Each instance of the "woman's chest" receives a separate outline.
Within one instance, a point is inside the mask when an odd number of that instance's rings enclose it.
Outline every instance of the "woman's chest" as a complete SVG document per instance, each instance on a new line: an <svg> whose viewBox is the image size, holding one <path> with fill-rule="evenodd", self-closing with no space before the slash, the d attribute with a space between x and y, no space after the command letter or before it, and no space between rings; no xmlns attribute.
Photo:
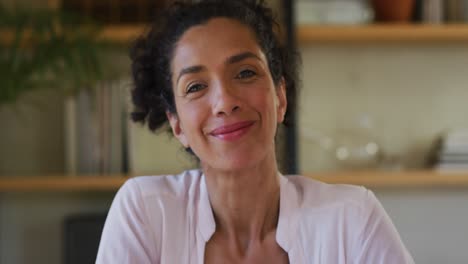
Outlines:
<svg viewBox="0 0 468 264"><path fill-rule="evenodd" d="M241 246L237 246L224 239L219 239L215 236L205 245L204 259L204 263L210 264L213 263L233 263L240 264L238 263L247 264L261 263L276 264L282 264L289 263L288 253L279 246L273 236L260 241L249 242L249 245L243 248Z"/></svg>

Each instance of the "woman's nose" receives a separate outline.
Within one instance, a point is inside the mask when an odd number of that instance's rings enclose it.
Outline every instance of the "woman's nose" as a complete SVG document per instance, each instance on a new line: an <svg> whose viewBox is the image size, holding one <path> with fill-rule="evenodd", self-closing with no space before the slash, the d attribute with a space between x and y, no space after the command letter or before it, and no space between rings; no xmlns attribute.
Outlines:
<svg viewBox="0 0 468 264"><path fill-rule="evenodd" d="M221 82L216 85L215 92L216 96L214 96L213 110L213 114L217 116L228 116L235 112L240 110L241 103L234 87L232 87L227 84Z"/></svg>

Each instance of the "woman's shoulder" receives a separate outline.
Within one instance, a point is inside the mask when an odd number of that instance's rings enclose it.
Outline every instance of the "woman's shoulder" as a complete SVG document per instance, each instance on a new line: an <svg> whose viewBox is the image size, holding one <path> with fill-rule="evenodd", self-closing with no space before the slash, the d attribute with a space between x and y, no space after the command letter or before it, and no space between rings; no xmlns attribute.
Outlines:
<svg viewBox="0 0 468 264"><path fill-rule="evenodd" d="M329 184L301 176L288 176L287 180L288 186L288 195L296 198L297 210L290 221L297 229L291 232L297 236L294 240L306 249L303 253L307 259L314 259L318 251L327 263L341 263L339 259L351 259L358 263L415 263L401 241L399 235L385 211L373 192L361 186L342 184ZM321 246L316 248L316 244Z"/></svg>
<svg viewBox="0 0 468 264"><path fill-rule="evenodd" d="M183 198L195 190L198 189L201 183L202 173L200 170L195 169L185 171L179 174L167 175L139 176L128 179L121 188L122 192L124 190L132 192L139 192L142 197L150 197L157 196L169 198Z"/></svg>
<svg viewBox="0 0 468 264"><path fill-rule="evenodd" d="M345 232L349 238L358 238L362 233L365 227L369 222L379 218L384 214L383 210L375 210L381 208L380 204L372 192L364 187L360 186L345 184L330 184L302 176L289 176L287 179L290 186L288 195L295 197L295 204L297 220L305 230L314 231L308 235L312 236L314 232L330 234L329 238L332 240L340 236L340 232ZM346 244L348 241L340 241Z"/></svg>
<svg viewBox="0 0 468 264"><path fill-rule="evenodd" d="M365 187L347 184L330 184L323 182L304 176L295 175L293 176L288 176L287 179L293 187L292 190L297 193L299 207L315 209L335 207L348 207L363 208L369 206L369 201L371 201L375 198L372 192L365 188Z"/></svg>

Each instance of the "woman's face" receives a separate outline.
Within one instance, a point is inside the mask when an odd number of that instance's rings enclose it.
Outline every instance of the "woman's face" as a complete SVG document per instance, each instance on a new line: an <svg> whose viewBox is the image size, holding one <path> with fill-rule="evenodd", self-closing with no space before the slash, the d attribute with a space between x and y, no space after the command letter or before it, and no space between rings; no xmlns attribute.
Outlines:
<svg viewBox="0 0 468 264"><path fill-rule="evenodd" d="M254 33L246 26L234 20L225 18L214 18L204 24L191 27L181 37L176 46L171 65L172 78L177 114L168 114L173 133L185 147L190 147L199 158L204 167L225 170L245 169L254 166L274 153L274 138L278 123L282 122L286 108L286 99L284 81L275 88L268 66L266 58L256 41Z"/></svg>

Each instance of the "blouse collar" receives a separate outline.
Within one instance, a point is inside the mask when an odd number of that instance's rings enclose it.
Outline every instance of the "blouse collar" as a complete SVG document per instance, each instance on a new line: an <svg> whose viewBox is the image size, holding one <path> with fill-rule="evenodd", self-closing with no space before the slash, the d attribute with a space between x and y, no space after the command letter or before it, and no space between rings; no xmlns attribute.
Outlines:
<svg viewBox="0 0 468 264"><path fill-rule="evenodd" d="M205 242L206 243L211 237L215 233L216 225L210 203L209 198L207 187L204 174L202 174L201 177L200 195L198 205L198 228Z"/></svg>

